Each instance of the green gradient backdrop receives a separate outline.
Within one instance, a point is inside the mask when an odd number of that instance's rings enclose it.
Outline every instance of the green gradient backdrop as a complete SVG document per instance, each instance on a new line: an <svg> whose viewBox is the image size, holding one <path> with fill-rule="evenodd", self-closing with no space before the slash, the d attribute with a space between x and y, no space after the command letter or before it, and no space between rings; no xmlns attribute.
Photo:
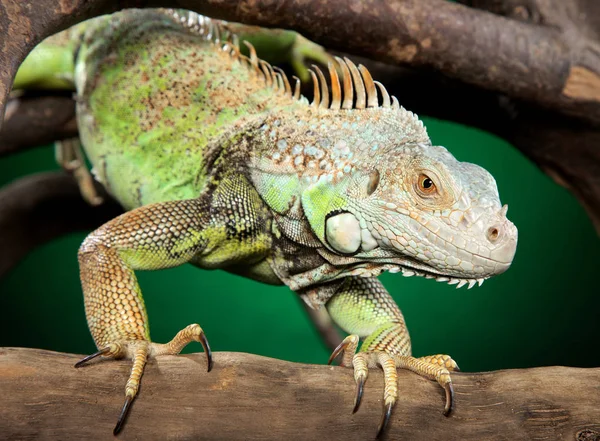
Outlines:
<svg viewBox="0 0 600 441"><path fill-rule="evenodd" d="M465 371L474 371L547 365L600 366L600 354L597 343L600 333L600 290L596 281L599 269L600 242L582 208L568 192L554 183L508 144L484 132L425 118L433 142L447 146L459 159L481 164L496 177L503 203L509 203L509 216L519 228L519 246L513 266L508 272L469 291L427 280L386 274L381 278L404 312L412 336L415 355L450 353ZM150 317L152 337L156 341L166 341L187 324L197 322L204 328L214 351L245 351L294 361L325 363L329 355L307 319L296 296L285 287L267 286L219 271L202 271L188 265L170 270L138 273ZM86 325L78 276L76 252L86 233L79 233L55 240L32 253L0 283L0 346L25 346L89 354L95 349ZM0 160L0 185L28 173L55 168L52 149L42 148ZM187 351L200 351L199 345L191 345Z"/></svg>

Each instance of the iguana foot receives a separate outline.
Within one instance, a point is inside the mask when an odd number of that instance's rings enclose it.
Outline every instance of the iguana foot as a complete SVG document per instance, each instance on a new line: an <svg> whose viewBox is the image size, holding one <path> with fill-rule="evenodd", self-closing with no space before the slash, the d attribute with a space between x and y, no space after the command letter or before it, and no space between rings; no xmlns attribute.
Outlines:
<svg viewBox="0 0 600 441"><path fill-rule="evenodd" d="M309 71L305 64L306 60L319 63L325 66L334 62L334 58L321 46L307 39L298 33L292 48L289 62L302 82L307 82L309 79Z"/></svg>
<svg viewBox="0 0 600 441"><path fill-rule="evenodd" d="M446 417L452 409L454 393L449 371L459 371L458 365L450 356L441 354L418 358L412 356L391 354L385 351L369 350L355 353L359 342L359 336L351 335L344 339L340 345L334 350L329 360L329 365L338 355L342 354L342 366L353 366L356 385L356 392L353 412L358 411L363 393L364 385L368 375L368 369L378 367L382 368L384 375L384 409L377 433L377 438L382 435L387 425L398 396L398 382L397 369L407 369L427 378L435 380L445 389L446 401L443 413Z"/></svg>
<svg viewBox="0 0 600 441"><path fill-rule="evenodd" d="M201 343L207 358L207 372L212 369L212 355L209 344L203 331L198 324L191 324L176 334L172 340L165 344L152 343L146 340L127 340L110 343L95 353L84 358L75 364L76 368L99 356L109 357L114 359L129 358L133 360L133 366L125 390L125 402L113 432L116 436L121 430L126 419L131 405L137 393L147 358L162 355L177 355L189 343L193 341Z"/></svg>

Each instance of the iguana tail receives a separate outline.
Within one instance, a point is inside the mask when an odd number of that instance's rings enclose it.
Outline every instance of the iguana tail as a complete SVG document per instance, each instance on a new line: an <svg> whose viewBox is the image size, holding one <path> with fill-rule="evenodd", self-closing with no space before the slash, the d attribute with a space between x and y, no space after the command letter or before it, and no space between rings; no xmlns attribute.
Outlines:
<svg viewBox="0 0 600 441"><path fill-rule="evenodd" d="M14 80L13 90L45 89L62 90L75 90L74 80L75 62L76 52L80 44L81 37L88 24L82 23L48 38L34 48L21 65Z"/></svg>

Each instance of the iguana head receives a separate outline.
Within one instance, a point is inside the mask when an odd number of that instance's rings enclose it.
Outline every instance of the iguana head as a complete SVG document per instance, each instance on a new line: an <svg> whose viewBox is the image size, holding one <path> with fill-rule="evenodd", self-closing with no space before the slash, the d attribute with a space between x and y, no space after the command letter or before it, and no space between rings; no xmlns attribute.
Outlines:
<svg viewBox="0 0 600 441"><path fill-rule="evenodd" d="M307 170L303 173L307 182L312 179L302 194L302 206L313 230L329 251L359 261L378 265L364 266L363 276L383 270L402 271L405 276L420 275L459 285L482 283L484 279L503 272L510 266L516 250L517 228L506 218L507 206L501 205L496 183L491 174L477 165L459 161L443 147L432 145L421 122L415 115L400 107L395 99L388 100L384 88L379 87L388 105L371 108L340 110L322 110L314 121L320 121L320 127L325 127L311 143L329 145L323 170L316 172ZM361 69L368 94L370 78ZM346 63L353 71L354 67L347 59ZM354 75L355 89L358 80Z"/></svg>
<svg viewBox="0 0 600 441"><path fill-rule="evenodd" d="M326 191L318 183L306 189L303 196L303 206L311 224L323 231L316 231L330 251L363 261L380 263L393 272L400 270L406 275L432 276L451 283L466 284L460 279L468 279L472 287L475 282L503 272L510 266L515 253L517 241L517 228L506 218L507 206L501 206L495 180L487 171L476 165L458 161L445 148L424 144L406 144L387 148L368 166L364 160L351 175L341 179ZM323 219L322 224L314 218L315 214ZM317 210L314 202L321 206Z"/></svg>
<svg viewBox="0 0 600 441"><path fill-rule="evenodd" d="M315 98L311 106L303 99L261 122L258 137L264 149L258 149L254 159L257 188L269 206L284 217L293 212L296 219L300 216L294 207L300 194L301 209L315 235L324 247L318 250L333 266L348 268L334 277L350 274L370 276L385 270L393 272L402 271L405 276L419 275L463 286L469 282L469 286L508 269L516 252L517 229L506 217L507 207L501 205L494 177L481 167L458 161L443 147L433 146L421 121L413 113L402 108L366 70L347 60L339 60L342 73L341 83L336 70L330 65L331 97L323 74L317 70L319 81L314 74ZM318 276L313 282L324 281Z"/></svg>

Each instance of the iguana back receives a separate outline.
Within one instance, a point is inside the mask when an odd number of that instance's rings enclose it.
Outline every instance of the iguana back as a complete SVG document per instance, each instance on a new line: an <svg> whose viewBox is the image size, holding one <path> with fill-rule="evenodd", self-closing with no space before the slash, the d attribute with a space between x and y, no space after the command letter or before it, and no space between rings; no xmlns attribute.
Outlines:
<svg viewBox="0 0 600 441"><path fill-rule="evenodd" d="M163 10L130 10L95 19L87 23L76 61L77 111L81 138L98 180L128 209L154 202L197 197L203 191L208 175L207 164L224 142L242 132L241 128L257 124L266 110L281 106L292 106L296 104L250 69L247 61L242 60L236 45L217 40L216 32L223 31L198 15L190 15L197 21L181 26L174 13Z"/></svg>

